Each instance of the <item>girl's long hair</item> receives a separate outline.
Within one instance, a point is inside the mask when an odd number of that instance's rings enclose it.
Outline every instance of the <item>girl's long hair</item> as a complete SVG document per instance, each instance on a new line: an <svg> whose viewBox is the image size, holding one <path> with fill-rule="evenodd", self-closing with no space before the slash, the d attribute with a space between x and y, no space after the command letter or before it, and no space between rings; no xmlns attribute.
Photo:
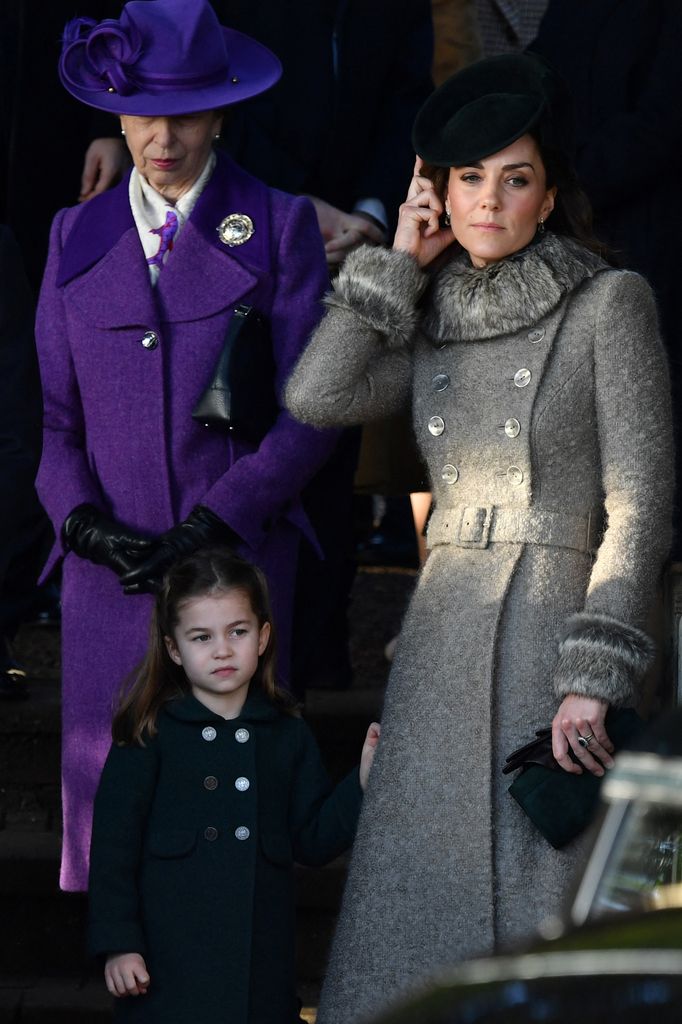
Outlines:
<svg viewBox="0 0 682 1024"><path fill-rule="evenodd" d="M547 188L557 187L554 209L547 223L550 230L575 240L610 263L617 264L617 254L595 236L593 228L593 216L590 202L579 181L575 169L564 154L543 144L537 135L532 132L528 132L536 142L545 168ZM444 200L447 190L450 168L424 164L420 173L431 180L438 195Z"/></svg>
<svg viewBox="0 0 682 1024"><path fill-rule="evenodd" d="M154 735L157 730L157 717L164 704L189 692L189 686L182 667L171 660L164 637L172 637L179 620L179 612L182 604L194 598L217 595L237 590L246 593L260 628L267 622L271 629L269 640L251 684L259 686L270 700L287 713L295 713L295 705L290 696L275 684L276 643L266 580L262 572L256 567L223 548L214 547L198 551L177 561L167 572L157 596L150 624L149 646L143 661L124 684L113 719L112 734L114 742L120 745L136 743L143 746L145 737Z"/></svg>

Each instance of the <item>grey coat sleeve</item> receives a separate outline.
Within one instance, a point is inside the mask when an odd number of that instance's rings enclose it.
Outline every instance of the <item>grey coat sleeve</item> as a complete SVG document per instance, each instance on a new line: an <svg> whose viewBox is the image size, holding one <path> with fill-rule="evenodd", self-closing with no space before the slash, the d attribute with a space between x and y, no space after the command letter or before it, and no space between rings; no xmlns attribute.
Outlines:
<svg viewBox="0 0 682 1024"><path fill-rule="evenodd" d="M636 703L638 686L654 655L654 644L643 630L671 541L673 473L672 415L667 364L658 330L654 298L646 281L632 272L607 273L606 288L598 314L594 353L597 421L607 524L592 570L584 611L570 618L562 641L554 686L559 698L571 693L604 699L615 706Z"/></svg>
<svg viewBox="0 0 682 1024"><path fill-rule="evenodd" d="M288 408L297 419L318 427L347 426L388 417L405 406L411 390L412 368L410 342L419 321L417 304L428 280L412 257L404 253L364 246L349 255L326 302L327 312L297 364L286 388L285 399Z"/></svg>

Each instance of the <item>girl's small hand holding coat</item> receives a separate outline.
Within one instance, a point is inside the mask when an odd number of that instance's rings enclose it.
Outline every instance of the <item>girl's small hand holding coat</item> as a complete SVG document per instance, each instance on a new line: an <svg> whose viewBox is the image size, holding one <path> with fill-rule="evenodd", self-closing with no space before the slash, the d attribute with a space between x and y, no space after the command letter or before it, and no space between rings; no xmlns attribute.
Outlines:
<svg viewBox="0 0 682 1024"><path fill-rule="evenodd" d="M108 991L115 997L145 995L150 981L150 977L143 957L138 953L125 953L123 954L115 954L107 957L104 974Z"/></svg>
<svg viewBox="0 0 682 1024"><path fill-rule="evenodd" d="M367 733L362 749L359 772L359 779L362 790L365 791L367 787L369 776L373 763L375 752L379 741L381 729L380 723L372 722L369 727Z"/></svg>

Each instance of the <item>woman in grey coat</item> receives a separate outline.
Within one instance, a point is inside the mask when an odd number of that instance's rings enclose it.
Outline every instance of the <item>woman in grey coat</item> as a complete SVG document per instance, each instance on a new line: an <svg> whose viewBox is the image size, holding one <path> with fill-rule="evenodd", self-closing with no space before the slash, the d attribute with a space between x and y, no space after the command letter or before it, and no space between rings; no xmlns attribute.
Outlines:
<svg viewBox="0 0 682 1024"><path fill-rule="evenodd" d="M428 532L429 555L406 617L386 694L382 736L362 815L319 1018L320 1024L346 1024L363 1019L447 963L493 950L532 931L543 917L557 911L584 844L580 837L559 851L550 847L510 797L501 771L507 754L552 722L554 756L567 772L601 774L612 765L613 748L604 724L607 707L637 704L640 682L654 651L644 626L670 540L671 438L668 380L650 288L637 274L613 270L589 245L586 203L568 167L562 94L548 67L530 56L490 58L461 72L432 95L415 124L415 147L429 165L416 168L391 251L365 247L349 257L327 301L327 313L288 383L287 402L295 416L317 426L357 423L386 416L411 401L415 433L432 480L435 505Z"/></svg>

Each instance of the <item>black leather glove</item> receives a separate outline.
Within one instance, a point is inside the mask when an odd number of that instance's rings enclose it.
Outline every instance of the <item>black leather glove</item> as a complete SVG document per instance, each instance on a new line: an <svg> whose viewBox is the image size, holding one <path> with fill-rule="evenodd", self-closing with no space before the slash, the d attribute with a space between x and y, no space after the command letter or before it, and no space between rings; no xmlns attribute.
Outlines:
<svg viewBox="0 0 682 1024"><path fill-rule="evenodd" d="M84 504L75 508L66 519L62 528L62 539L66 549L72 551L80 557L100 565L104 565L111 569L119 576L130 572L150 555L153 548L154 541L129 529L100 511L94 505Z"/></svg>
<svg viewBox="0 0 682 1024"><path fill-rule="evenodd" d="M144 561L121 578L125 594L155 593L159 588L164 574L173 562L182 556L189 554L202 547L219 544L235 547L238 542L238 537L228 525L205 506L196 506L184 521L161 535L149 556Z"/></svg>

